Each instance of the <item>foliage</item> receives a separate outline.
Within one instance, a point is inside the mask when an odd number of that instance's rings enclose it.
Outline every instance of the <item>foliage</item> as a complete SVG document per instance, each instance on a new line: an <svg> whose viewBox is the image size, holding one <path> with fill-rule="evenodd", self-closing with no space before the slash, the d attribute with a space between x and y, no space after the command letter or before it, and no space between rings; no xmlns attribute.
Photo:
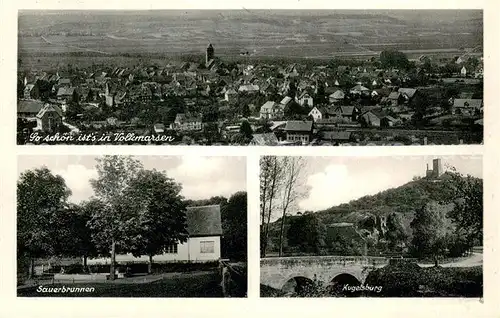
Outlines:
<svg viewBox="0 0 500 318"><path fill-rule="evenodd" d="M59 251L59 255L66 256L83 256L85 260L88 256L98 256L98 251L96 246L92 240L92 235L91 230L88 226L92 213L92 208L85 202L78 205L74 204L69 205L69 207L61 211L60 217L61 221L58 231L57 238L60 245L58 249Z"/></svg>
<svg viewBox="0 0 500 318"><path fill-rule="evenodd" d="M229 199L225 205L221 207L221 215L223 232L224 234L221 243L222 254L226 258L233 260L246 261L247 257L247 192L235 192Z"/></svg>
<svg viewBox="0 0 500 318"><path fill-rule="evenodd" d="M390 213L387 218L387 227L386 238L388 241L388 246L389 250L393 251L398 250L401 245L406 245L407 241L409 237L409 234L406 229L402 219L402 215L398 213Z"/></svg>
<svg viewBox="0 0 500 318"><path fill-rule="evenodd" d="M185 207L180 194L182 187L172 179L167 177L165 173L157 170L141 170L131 182L125 192L126 197L130 199L129 209L135 212L135 216L129 221L135 225L131 230L131 235L129 248L134 256L161 254L166 247L172 244L187 242L187 235Z"/></svg>
<svg viewBox="0 0 500 318"><path fill-rule="evenodd" d="M324 237L326 234L326 228L317 218L314 214L308 214L298 217L290 218L290 225L287 232L288 245L292 247L298 247L301 252L312 252L319 253L321 247L324 243Z"/></svg>
<svg viewBox="0 0 500 318"><path fill-rule="evenodd" d="M49 256L56 255L64 251L66 247L59 242L58 233L60 229L61 222L66 221L62 217L67 204L67 200L71 193L64 180L61 176L52 174L48 168L44 167L36 169L29 170L22 173L17 184L17 245L18 253L27 255L32 258L44 257Z"/></svg>
<svg viewBox="0 0 500 318"><path fill-rule="evenodd" d="M455 205L448 215L453 221L457 228L465 237L465 239L473 244L477 244L482 245L483 235L483 184L482 179L475 178L469 175L464 176L452 168L450 172L448 172L449 179L447 180L446 185L451 190L453 194Z"/></svg>
<svg viewBox="0 0 500 318"><path fill-rule="evenodd" d="M114 242L118 250L123 249L130 244L129 240L133 232L136 212L130 208L130 204L134 204L133 199L127 196L127 189L142 168L142 164L137 160L130 157L114 155L116 156L106 156L96 159L97 165L98 178L90 181L93 189L99 201L92 201L96 206L89 224L92 229L94 243L99 244L104 251L106 245L109 249Z"/></svg>
<svg viewBox="0 0 500 318"><path fill-rule="evenodd" d="M243 120L240 127L240 132L245 138L250 139L252 138L253 131L250 124L247 120Z"/></svg>
<svg viewBox="0 0 500 318"><path fill-rule="evenodd" d="M446 238L451 233L452 229L451 224L446 216L449 210L445 205L441 205L434 201L431 201L420 209L416 211L415 217L411 224L413 230L412 251L413 255L417 257L423 257L431 255L436 258L444 253L447 246Z"/></svg>
<svg viewBox="0 0 500 318"><path fill-rule="evenodd" d="M391 50L385 50L380 53L380 61L383 68L392 68L392 67L396 68L405 69L409 68L410 64L405 54L399 51Z"/></svg>
<svg viewBox="0 0 500 318"><path fill-rule="evenodd" d="M304 116L308 114L308 110L304 107L300 105L296 102L295 101L291 101L285 108L284 110L284 114L285 118L290 119L300 119Z"/></svg>
<svg viewBox="0 0 500 318"><path fill-rule="evenodd" d="M365 284L373 286L382 286L381 292L374 295L384 297L482 297L483 293L483 274L482 267L451 268L434 267L422 268L415 264L401 262L401 264L390 264L383 268L372 271L367 278Z"/></svg>

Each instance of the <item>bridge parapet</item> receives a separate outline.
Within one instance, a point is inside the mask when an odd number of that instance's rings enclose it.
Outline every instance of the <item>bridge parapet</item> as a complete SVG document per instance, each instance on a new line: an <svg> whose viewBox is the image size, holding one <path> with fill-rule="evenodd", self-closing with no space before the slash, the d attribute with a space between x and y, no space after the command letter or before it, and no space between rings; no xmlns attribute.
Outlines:
<svg viewBox="0 0 500 318"><path fill-rule="evenodd" d="M329 264L334 265L341 265L345 266L348 265L375 266L386 265L389 263L389 259L384 257L375 257L353 256L299 256L295 257L283 257L261 258L261 266L306 266L320 263L325 265Z"/></svg>

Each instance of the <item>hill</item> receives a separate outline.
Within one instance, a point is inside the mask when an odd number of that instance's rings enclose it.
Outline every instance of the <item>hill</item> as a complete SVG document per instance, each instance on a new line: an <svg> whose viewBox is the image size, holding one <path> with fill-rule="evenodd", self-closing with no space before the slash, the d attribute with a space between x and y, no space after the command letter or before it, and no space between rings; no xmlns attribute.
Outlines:
<svg viewBox="0 0 500 318"><path fill-rule="evenodd" d="M266 10L140 11L106 11L22 11L19 15L18 43L20 55L47 53L83 52L95 55L109 54L118 55L125 53L164 53L201 54L209 41L214 44L217 56L233 56L244 50L257 57L291 57L330 58L334 55L356 56L360 53L374 55L388 48L410 51L414 50L427 52L457 50L457 55L461 48L482 46L482 11L466 10L447 12L440 10L430 12L417 10L413 14L399 10L371 11L351 10Z"/></svg>
<svg viewBox="0 0 500 318"><path fill-rule="evenodd" d="M369 237L377 240L391 230L387 226L389 216L393 217L399 221L407 234L412 235L410 225L416 212L431 200L445 204L446 210L451 210L454 205L454 192L449 181L450 176L447 172L436 180L420 179L415 179L399 187L388 189L377 194L365 196L351 202L319 211L313 213L320 223L327 228L325 241L330 237L338 237L348 233L350 235L345 235L349 240L356 239L356 236ZM269 242L269 252L278 250L281 218L270 225ZM301 218L301 214L287 217L285 225L285 234L288 229L292 219ZM286 240L283 246L287 246Z"/></svg>

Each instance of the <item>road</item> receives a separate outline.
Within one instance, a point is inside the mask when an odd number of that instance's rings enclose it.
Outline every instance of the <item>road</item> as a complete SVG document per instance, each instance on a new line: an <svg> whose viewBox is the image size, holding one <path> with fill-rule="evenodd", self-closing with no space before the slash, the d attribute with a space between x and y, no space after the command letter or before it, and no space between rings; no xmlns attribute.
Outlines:
<svg viewBox="0 0 500 318"><path fill-rule="evenodd" d="M454 262L439 264L439 266L444 267L469 267L482 266L483 264L483 254L481 253L475 253L470 256L471 257L461 259ZM433 264L419 264L420 267L432 267L435 265Z"/></svg>
<svg viewBox="0 0 500 318"><path fill-rule="evenodd" d="M80 131L77 127L70 124L66 122L63 122L63 125L67 127L71 130L72 133L76 133L76 134L80 133Z"/></svg>

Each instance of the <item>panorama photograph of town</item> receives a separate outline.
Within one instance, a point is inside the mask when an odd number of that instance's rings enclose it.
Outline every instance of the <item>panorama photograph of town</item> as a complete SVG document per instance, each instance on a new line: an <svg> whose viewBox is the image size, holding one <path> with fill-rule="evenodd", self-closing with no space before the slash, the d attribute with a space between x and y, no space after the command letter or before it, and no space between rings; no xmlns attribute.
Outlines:
<svg viewBox="0 0 500 318"><path fill-rule="evenodd" d="M68 144L246 145L267 146L298 145L340 146L349 145L441 145L483 144L483 10L237 10L177 10L131 11L109 10L22 10L18 12L18 59L17 144Z"/></svg>

